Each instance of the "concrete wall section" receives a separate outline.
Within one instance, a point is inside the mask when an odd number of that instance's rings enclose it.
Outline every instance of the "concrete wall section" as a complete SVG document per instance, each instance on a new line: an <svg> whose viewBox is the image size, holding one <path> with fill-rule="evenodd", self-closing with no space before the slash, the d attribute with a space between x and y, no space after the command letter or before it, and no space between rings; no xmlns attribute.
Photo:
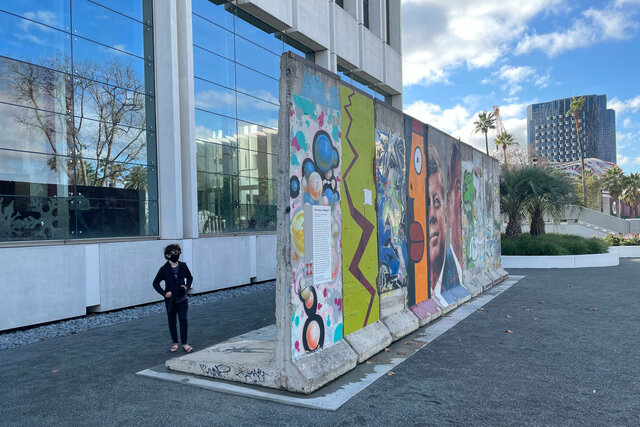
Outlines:
<svg viewBox="0 0 640 427"><path fill-rule="evenodd" d="M429 270L428 265L427 240L427 203L426 140L426 128L424 124L408 116L405 116L406 169L407 177L407 202L406 225L408 262L407 266L408 274L408 305L412 306L427 300L430 296L428 282L428 276Z"/></svg>
<svg viewBox="0 0 640 427"><path fill-rule="evenodd" d="M85 259L85 248L81 246L68 246L64 247L45 246L25 248L0 248L0 256L5 264L11 267L3 269L2 286L3 294L0 304L0 330L4 330L78 316L86 314Z"/></svg>
<svg viewBox="0 0 640 427"><path fill-rule="evenodd" d="M435 128L428 126L428 153L427 157L429 237L428 241L429 255L429 279L431 296L441 307L446 307L470 295L469 291L462 286L462 270L460 260L462 255L461 196L461 171L460 142L456 139Z"/></svg>
<svg viewBox="0 0 640 427"><path fill-rule="evenodd" d="M404 133L404 118L400 113L381 104L376 102L375 109L376 128L375 133L377 197L376 204L378 227L378 288L380 293L384 293L407 286L408 281L407 262L408 258L407 247L406 220L407 189L406 172L406 153Z"/></svg>
<svg viewBox="0 0 640 427"><path fill-rule="evenodd" d="M344 334L349 334L377 321L379 317L379 299L376 284L378 270L377 225L375 198L376 191L373 172L375 152L373 99L343 84L340 88L342 104L342 147L341 170L342 174L341 199L342 223L342 255L344 314Z"/></svg>
<svg viewBox="0 0 640 427"><path fill-rule="evenodd" d="M258 282L272 280L276 275L277 255L276 257L277 237L275 234L265 234L256 236L256 276L255 280Z"/></svg>
<svg viewBox="0 0 640 427"><path fill-rule="evenodd" d="M286 262L290 263L293 275L286 279L291 292L291 342L293 358L334 344L343 338L343 316L341 234L341 129L341 105L338 80L327 74L296 61L291 61L292 77L287 83L291 91L291 98L281 101L281 105L290 105L288 123L281 123L280 128L289 127L290 137L287 143L288 155L281 153L289 162L289 185L281 189L289 189L289 224L290 232L286 234L291 241L291 251ZM322 272L316 259L321 254L309 253L304 241L314 233L309 228L309 220L305 218L305 205L314 207L326 206L330 208L331 222L331 244L330 253L321 255L330 257L330 276L328 281L319 281Z"/></svg>

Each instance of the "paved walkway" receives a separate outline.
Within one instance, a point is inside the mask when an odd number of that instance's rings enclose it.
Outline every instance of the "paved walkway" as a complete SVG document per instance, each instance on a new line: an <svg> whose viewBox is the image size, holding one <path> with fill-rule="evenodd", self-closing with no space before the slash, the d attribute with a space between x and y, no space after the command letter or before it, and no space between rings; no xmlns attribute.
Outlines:
<svg viewBox="0 0 640 427"><path fill-rule="evenodd" d="M635 425L640 417L640 259L623 259L618 267L571 270L513 270L509 273L527 276L393 370L395 375L383 377L334 412L313 410L239 397L136 376L136 372L163 363L170 355L164 314L117 325L0 352L0 425L224 425L247 424L286 425L347 424L351 425L444 424L493 425ZM264 291L252 295L189 309L191 344L199 349L274 322L274 292Z"/></svg>

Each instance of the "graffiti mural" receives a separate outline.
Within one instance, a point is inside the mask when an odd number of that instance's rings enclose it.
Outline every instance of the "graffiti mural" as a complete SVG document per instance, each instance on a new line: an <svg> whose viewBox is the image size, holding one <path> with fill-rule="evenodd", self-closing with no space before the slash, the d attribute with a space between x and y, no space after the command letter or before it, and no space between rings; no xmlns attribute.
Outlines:
<svg viewBox="0 0 640 427"><path fill-rule="evenodd" d="M459 142L453 138L434 128L429 127L428 134L428 150L427 161L428 191L429 275L431 295L441 306L448 306L458 299L469 295L469 291L462 286L461 249L462 240L461 235L461 164Z"/></svg>
<svg viewBox="0 0 640 427"><path fill-rule="evenodd" d="M343 213L342 219L343 305L344 333L347 335L372 323L379 320L379 298L376 286L376 280L378 268L376 230L376 212L374 202L375 186L372 166L375 152L373 103L372 99L342 84L340 91L342 106L342 188L341 209Z"/></svg>
<svg viewBox="0 0 640 427"><path fill-rule="evenodd" d="M395 133L389 133L376 129L375 139L376 159L377 201L376 205L378 224L378 290L382 294L407 285L407 244L405 232L406 197L405 158L405 141L403 137Z"/></svg>
<svg viewBox="0 0 640 427"><path fill-rule="evenodd" d="M318 71L306 69L302 81L298 84L299 92L292 91L292 107L289 113L290 135L290 157L289 178L292 281L291 292L291 336L292 354L294 358L308 352L332 345L343 338L342 287L340 181L341 127L340 100L338 83L323 76ZM304 205L329 206L331 214L331 254L324 254L331 259L331 280L327 283L313 284L313 266L305 257L305 230Z"/></svg>
<svg viewBox="0 0 640 427"><path fill-rule="evenodd" d="M475 233L476 219L475 203L476 193L474 185L474 151L470 146L462 145L461 153L462 157L461 162L462 186L462 213L461 217L462 239L462 246L461 244L462 257L463 282L467 282L477 275L483 273L482 269L477 269L478 253L478 244Z"/></svg>
<svg viewBox="0 0 640 427"><path fill-rule="evenodd" d="M409 150L406 156L408 179L407 216L406 214L407 230L408 274L409 279L408 288L408 305L412 306L426 300L430 297L428 282L427 231L427 193L425 139L425 128L422 123L407 116L407 122L405 123L406 141Z"/></svg>

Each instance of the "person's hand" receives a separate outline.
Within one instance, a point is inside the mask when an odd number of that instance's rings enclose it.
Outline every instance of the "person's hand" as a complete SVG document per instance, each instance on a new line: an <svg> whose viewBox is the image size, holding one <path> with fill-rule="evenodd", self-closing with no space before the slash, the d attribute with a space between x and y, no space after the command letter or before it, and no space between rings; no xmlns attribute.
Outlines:
<svg viewBox="0 0 640 427"><path fill-rule="evenodd" d="M186 293L187 291L188 290L186 285L181 285L182 289L183 287Z"/></svg>
<svg viewBox="0 0 640 427"><path fill-rule="evenodd" d="M170 291L165 294L165 298L170 298L172 295L171 291Z"/></svg>

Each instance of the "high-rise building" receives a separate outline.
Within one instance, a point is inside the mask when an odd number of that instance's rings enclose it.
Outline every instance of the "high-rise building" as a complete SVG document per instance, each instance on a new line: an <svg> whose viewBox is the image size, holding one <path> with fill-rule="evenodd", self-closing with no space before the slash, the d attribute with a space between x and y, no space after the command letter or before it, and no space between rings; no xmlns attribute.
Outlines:
<svg viewBox="0 0 640 427"><path fill-rule="evenodd" d="M402 105L402 81L400 0L231 0L62 0L52 1L24 0L0 4L0 228L0 256L5 264L3 283L11 283L14 290L5 292L0 318L1 330L145 303L158 299L150 283L162 259L162 247L177 241L196 278L193 290L202 292L276 278L276 154L279 99L280 55L290 50L335 73L349 83L400 109Z"/></svg>
<svg viewBox="0 0 640 427"><path fill-rule="evenodd" d="M548 102L530 105L527 108L528 148L530 152L551 162L568 162L580 159L580 153L573 115L567 116L572 99L565 98ZM589 95L584 97L585 101L584 107L578 114L578 124L583 145L585 158L595 158L610 162L616 163L615 111L607 108L607 100L606 95Z"/></svg>

